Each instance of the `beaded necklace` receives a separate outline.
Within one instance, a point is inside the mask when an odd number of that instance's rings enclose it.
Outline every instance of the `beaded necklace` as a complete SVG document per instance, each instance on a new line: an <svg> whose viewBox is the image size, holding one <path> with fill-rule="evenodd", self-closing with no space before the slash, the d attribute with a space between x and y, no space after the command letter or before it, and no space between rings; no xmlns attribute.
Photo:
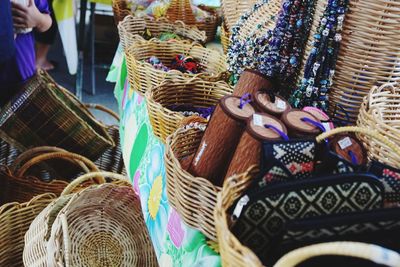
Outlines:
<svg viewBox="0 0 400 267"><path fill-rule="evenodd" d="M340 47L342 28L349 0L329 0L328 4L320 21L317 32L314 36L313 47L305 66L304 76L299 87L294 92L289 100L293 106L298 108L306 106L312 106L320 108L325 111L328 109L328 93L329 89L332 85L333 76L334 76L337 59Z"/></svg>

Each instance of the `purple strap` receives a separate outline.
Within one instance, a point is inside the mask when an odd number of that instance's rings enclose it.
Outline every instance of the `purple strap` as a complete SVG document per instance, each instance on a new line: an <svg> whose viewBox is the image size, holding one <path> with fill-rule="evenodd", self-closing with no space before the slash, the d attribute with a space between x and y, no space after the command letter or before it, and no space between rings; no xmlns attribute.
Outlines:
<svg viewBox="0 0 400 267"><path fill-rule="evenodd" d="M252 99L252 95L249 93L247 93L243 95L240 99L240 103L238 107L241 109L243 109L244 106L252 102L253 101Z"/></svg>
<svg viewBox="0 0 400 267"><path fill-rule="evenodd" d="M288 141L289 141L289 137L282 131L276 127L272 125L269 124L265 124L264 127L270 129L274 130L276 132L281 136L283 140Z"/></svg>
<svg viewBox="0 0 400 267"><path fill-rule="evenodd" d="M348 153L351 158L351 160L354 165L358 165L358 161L356 156L353 151L348 151Z"/></svg>
<svg viewBox="0 0 400 267"><path fill-rule="evenodd" d="M323 132L326 132L326 130L324 126L320 123L309 118L305 117L301 118L302 121L313 125L318 128Z"/></svg>

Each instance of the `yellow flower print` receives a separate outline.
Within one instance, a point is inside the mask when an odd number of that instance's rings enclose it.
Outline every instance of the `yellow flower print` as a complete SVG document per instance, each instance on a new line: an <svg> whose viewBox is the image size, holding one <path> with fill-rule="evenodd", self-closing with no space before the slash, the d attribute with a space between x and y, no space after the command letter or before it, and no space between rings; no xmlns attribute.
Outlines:
<svg viewBox="0 0 400 267"><path fill-rule="evenodd" d="M162 180L162 176L158 176L154 181L149 195L148 202L148 207L150 215L153 220L156 218L160 205L161 198L162 194L163 183Z"/></svg>

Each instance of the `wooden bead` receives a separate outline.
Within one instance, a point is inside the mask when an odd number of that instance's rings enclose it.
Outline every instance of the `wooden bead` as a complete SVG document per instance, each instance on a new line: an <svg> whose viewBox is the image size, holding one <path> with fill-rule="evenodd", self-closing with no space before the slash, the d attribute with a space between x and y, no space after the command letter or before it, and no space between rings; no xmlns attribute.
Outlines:
<svg viewBox="0 0 400 267"><path fill-rule="evenodd" d="M241 75L233 93L234 96L238 96L240 97L247 93L249 93L254 96L258 91L263 90L272 89L273 87L272 83L269 78L268 78L262 74L254 70L245 70Z"/></svg>
<svg viewBox="0 0 400 267"><path fill-rule="evenodd" d="M281 119L286 126L291 137L312 137L317 135L321 133L321 130L316 126L306 122L302 121L303 118L307 118L320 123L320 122L316 117L309 113L298 109L292 109L287 111L282 115Z"/></svg>
<svg viewBox="0 0 400 267"><path fill-rule="evenodd" d="M353 153L355 160L356 158L357 164L355 165L365 165L367 162L367 154L365 149L362 144L358 139L351 135L340 135L335 137L330 141L329 145L333 152L334 152L346 160L353 163L351 153Z"/></svg>
<svg viewBox="0 0 400 267"><path fill-rule="evenodd" d="M228 166L236 147L245 128L245 121L254 114L255 110L250 104L244 105L243 108L239 108L240 102L240 97L228 96L221 99L214 112L207 127L200 144L190 165L189 171L192 175L206 178L210 180L214 185L221 186Z"/></svg>
<svg viewBox="0 0 400 267"><path fill-rule="evenodd" d="M266 92L261 92L261 91L256 93L254 97L257 108L262 111L277 117L281 117L282 114L287 111L291 109L291 106L288 101L287 101L283 98L279 96L274 96L275 99L271 99L270 95Z"/></svg>
<svg viewBox="0 0 400 267"><path fill-rule="evenodd" d="M287 129L283 123L274 117L268 114L254 114L252 118L248 119L246 129L242 136L233 156L226 174L225 179L235 174L239 174L244 172L253 165L260 165L262 146L262 141L271 141L280 140L282 137L275 131L269 128L267 128L263 125L271 125L277 128L286 134L287 134Z"/></svg>

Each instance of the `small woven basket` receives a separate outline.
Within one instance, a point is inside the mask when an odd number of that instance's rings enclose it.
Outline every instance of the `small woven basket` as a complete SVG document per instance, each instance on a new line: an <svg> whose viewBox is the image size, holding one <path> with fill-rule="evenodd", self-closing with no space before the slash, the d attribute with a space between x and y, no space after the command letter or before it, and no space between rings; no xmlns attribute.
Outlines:
<svg viewBox="0 0 400 267"><path fill-rule="evenodd" d="M197 21L193 12L190 0L171 0L170 5L167 10L166 17L171 21L183 21L187 25L191 25L195 26L200 30L205 32L207 37L206 42L209 42L214 40L218 26L218 17L217 12L211 10L200 6L203 9L211 15L204 20L206 21Z"/></svg>
<svg viewBox="0 0 400 267"><path fill-rule="evenodd" d="M137 41L125 51L126 56L129 81L133 88L144 95L150 88L160 85L165 78L173 76L181 76L182 79L190 79L194 77L198 77L205 80L214 81L226 79L227 74L226 72L227 68L225 60L225 56L214 50L205 48L198 44L185 42L185 41L164 42L156 39L152 39L148 41L145 40ZM167 72L155 69L150 63L144 62L152 56L157 56L168 68L177 54L182 54L186 56L191 56L197 61L203 70L203 72L198 74L188 74L175 70L171 70Z"/></svg>
<svg viewBox="0 0 400 267"><path fill-rule="evenodd" d="M323 243L312 245L297 249L283 256L273 267L294 267L307 260L316 257L329 255L350 257L362 259L373 262L382 266L396 267L400 266L400 254L394 251L376 245L357 242L331 242L327 243Z"/></svg>
<svg viewBox="0 0 400 267"><path fill-rule="evenodd" d="M23 151L33 147L42 146L56 146L84 156L92 160L96 160L105 150L115 145L105 128L90 116L86 111L81 108L82 104L74 99L52 80L45 72L39 71L39 73L29 80L19 94L0 111L0 136L9 143Z"/></svg>
<svg viewBox="0 0 400 267"><path fill-rule="evenodd" d="M119 23L118 27L120 39L121 44L124 50L130 46L137 40L143 40L137 37L144 34L145 30L149 30L153 37L158 37L164 33L174 33L183 38L184 39L195 41L201 43L205 43L206 39L205 31L201 31L195 27L187 26L181 21L170 22L165 18L156 19L156 20L149 17L136 17L132 15L128 15Z"/></svg>
<svg viewBox="0 0 400 267"><path fill-rule="evenodd" d="M359 113L357 124L360 127L368 129L374 129L382 135L386 137L400 147L400 87L398 83L390 83L377 87L378 86L373 87L368 96L365 97ZM360 137L368 151L369 156L374 159L391 166L398 168L400 168L400 158L384 144L378 140L368 138L368 136L360 135Z"/></svg>
<svg viewBox="0 0 400 267"><path fill-rule="evenodd" d="M232 89L229 85L222 81L214 82L210 82L195 78L188 80L177 77L173 77L171 78L166 78L160 86L153 88L146 93L146 102L152 127L155 135L164 143L167 137L176 131L185 117L182 113L173 111L168 108L173 105L189 105L195 107L208 108L217 105L219 101L222 97L232 93Z"/></svg>
<svg viewBox="0 0 400 267"><path fill-rule="evenodd" d="M226 24L224 23L222 23L221 28L221 42L223 49L223 50L226 55L230 42L230 34L228 30L226 28Z"/></svg>
<svg viewBox="0 0 400 267"><path fill-rule="evenodd" d="M252 179L257 175L258 169L254 168L250 168L248 172L244 174L239 178L234 176L229 178L225 181L221 191L217 196L217 202L214 213L215 219L215 224L217 233L220 252L223 266L242 267L254 266L257 267L262 267L263 265L257 256L248 248L241 243L230 230L230 223L231 221L227 210L234 204L236 200L240 198L251 183ZM383 143L388 147L390 147L391 151L400 157L400 148L386 138L375 131L368 129L357 127L340 127L320 135L315 139L318 143L322 142L327 138L336 134L352 132L356 133L359 135L367 135L370 139L378 140Z"/></svg>
<svg viewBox="0 0 400 267"><path fill-rule="evenodd" d="M205 128L205 124L190 125L186 128L180 128L172 135L167 138L166 143L166 150L165 157L167 184L167 195L170 203L177 211L181 216L184 222L188 225L199 230L212 240L216 240L216 234L213 213L216 203L217 194L222 188L214 186L211 182L204 178L200 177L195 177L183 169L181 165L180 160L193 155L196 151L200 143Z"/></svg>
<svg viewBox="0 0 400 267"><path fill-rule="evenodd" d="M16 202L10 203L0 206L0 234L1 238L0 261L0 266L15 267L23 266L23 257L22 257L24 246L24 237L30 225L35 218L56 196L52 194L43 194L36 197L25 203L18 203Z"/></svg>
<svg viewBox="0 0 400 267"><path fill-rule="evenodd" d="M236 23L240 18L242 15L248 11L256 4L257 0L221 0L221 3L224 20L227 28L228 32L230 32L230 30Z"/></svg>
<svg viewBox="0 0 400 267"><path fill-rule="evenodd" d="M127 181L125 185L107 184L93 186L74 194L69 194L75 185L70 186L62 193L61 197L54 201L36 217L25 236L25 246L23 257L25 266L102 266L158 266L154 251L147 230L142 213L140 201L132 188ZM110 173L91 173L76 180L82 181L98 175L115 179L125 179L125 177Z"/></svg>

